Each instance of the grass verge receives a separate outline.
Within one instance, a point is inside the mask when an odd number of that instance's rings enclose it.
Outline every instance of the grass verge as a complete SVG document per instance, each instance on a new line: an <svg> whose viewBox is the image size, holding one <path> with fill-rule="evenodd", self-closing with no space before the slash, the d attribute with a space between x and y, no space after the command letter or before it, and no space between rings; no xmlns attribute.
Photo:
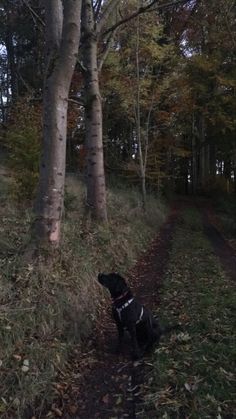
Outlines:
<svg viewBox="0 0 236 419"><path fill-rule="evenodd" d="M148 378L149 382L146 400L146 417L165 418L189 418L194 419L207 418L228 419L233 418L236 411L236 390L235 363L236 356L234 323L236 302L235 291L235 284L226 278L203 232L201 218L197 211L188 209L179 222L174 237L169 266L162 291L162 303L160 307L160 316L166 318L168 323L181 321L184 331L165 338L155 352L152 360L153 368Z"/></svg>
<svg viewBox="0 0 236 419"><path fill-rule="evenodd" d="M51 266L45 266L43 259L35 265L22 266L20 252L26 242L31 218L30 212L23 208L17 208L7 193L6 180L2 185L0 216L1 239L0 244L0 349L0 417L5 418L30 418L34 416L41 418L46 404L50 404L54 394L53 383L58 372L63 366L69 354L75 345L82 345L92 329L96 313L105 298L96 281L97 273L101 271L117 270L123 272L133 264L137 255L145 249L149 240L156 233L166 217L167 210L161 202L150 197L148 201L148 210L145 215L142 211L141 196L134 190L129 189L109 190L108 195L108 203L110 219L108 225L97 225L91 220L83 216L84 209L82 204L84 195L83 185L74 177L68 177L67 182L66 208L63 226L63 241L61 249Z"/></svg>
<svg viewBox="0 0 236 419"><path fill-rule="evenodd" d="M213 221L231 245L236 250L236 194L227 195L222 193L221 196L217 196L214 200L214 211L217 216Z"/></svg>

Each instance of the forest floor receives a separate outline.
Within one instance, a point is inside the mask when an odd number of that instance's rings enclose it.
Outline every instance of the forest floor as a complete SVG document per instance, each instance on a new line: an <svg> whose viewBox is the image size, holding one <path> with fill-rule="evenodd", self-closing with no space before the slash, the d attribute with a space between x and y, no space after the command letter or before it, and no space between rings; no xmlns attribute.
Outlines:
<svg viewBox="0 0 236 419"><path fill-rule="evenodd" d="M182 204L177 204L155 239L133 268L127 274L127 279L134 293L143 304L166 319L166 323L180 321L184 332L167 336L154 353L137 362L131 362L129 343L123 354L118 355L114 353L117 336L115 327L110 314L110 308L101 313L97 320L92 339L86 345L87 350L76 349L67 364L67 368L61 371L55 386L58 397L47 416L56 417L84 419L162 418L194 418L213 417L229 419L234 417L234 397L231 390L235 381L233 374L233 344L231 340L232 320L235 309L231 300L233 286L236 275L236 254L213 223L212 211L203 204L196 208L192 201L185 200ZM222 316L222 328L217 323ZM211 309L215 304L217 309ZM186 216L186 211L191 214Z"/></svg>

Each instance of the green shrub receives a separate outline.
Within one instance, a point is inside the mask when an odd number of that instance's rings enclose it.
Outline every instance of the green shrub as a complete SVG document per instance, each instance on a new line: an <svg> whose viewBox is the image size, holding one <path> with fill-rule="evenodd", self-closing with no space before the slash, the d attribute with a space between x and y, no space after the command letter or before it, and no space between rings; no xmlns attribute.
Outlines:
<svg viewBox="0 0 236 419"><path fill-rule="evenodd" d="M8 164L11 169L14 178L13 189L14 194L19 200L32 199L33 197L38 180L39 170L39 160L41 140L41 112L39 108L21 99L11 110L8 128L3 140L4 144L8 150Z"/></svg>

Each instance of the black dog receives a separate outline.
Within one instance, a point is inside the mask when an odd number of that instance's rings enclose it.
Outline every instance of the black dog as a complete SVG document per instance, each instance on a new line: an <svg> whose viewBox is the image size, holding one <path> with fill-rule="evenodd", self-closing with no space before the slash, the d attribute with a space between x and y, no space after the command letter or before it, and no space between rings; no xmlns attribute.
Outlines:
<svg viewBox="0 0 236 419"><path fill-rule="evenodd" d="M113 316L117 326L119 337L119 345L121 345L124 334L124 330L128 331L131 337L133 350L133 355L134 359L139 359L143 352L152 347L153 344L158 342L163 331L159 325L158 321L153 316L150 311L140 304L133 296L130 289L123 278L119 274L115 273L105 274L101 272L98 276L98 282L109 290L113 301L112 310Z"/></svg>

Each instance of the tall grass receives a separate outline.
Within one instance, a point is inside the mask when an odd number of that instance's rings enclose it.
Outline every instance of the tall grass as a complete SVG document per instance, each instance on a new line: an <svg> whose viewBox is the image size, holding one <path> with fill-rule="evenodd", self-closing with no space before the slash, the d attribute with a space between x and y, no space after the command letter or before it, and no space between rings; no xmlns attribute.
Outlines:
<svg viewBox="0 0 236 419"><path fill-rule="evenodd" d="M221 195L217 195L214 199L214 208L216 212L220 219L222 226L227 237L236 239L236 195L234 194L224 194L222 193Z"/></svg>
<svg viewBox="0 0 236 419"><path fill-rule="evenodd" d="M139 253L143 251L166 217L167 209L159 200L149 197L147 214L142 212L141 197L137 191L119 188L108 191L109 224L105 225L98 225L92 220L84 216L84 185L75 177L69 176L67 182L62 247L50 267L45 267L43 259L32 265L22 265L20 252L28 238L28 228L30 224L30 210L16 208L6 195L2 195L1 217L0 280L0 391L2 398L0 402L0 414L4 417L26 418L28 415L40 417L40 413L53 396L53 382L59 368L63 368L63 364L73 346L85 342L94 324L94 318L104 302L104 296L96 280L97 272L115 270L124 273L135 261Z"/></svg>

